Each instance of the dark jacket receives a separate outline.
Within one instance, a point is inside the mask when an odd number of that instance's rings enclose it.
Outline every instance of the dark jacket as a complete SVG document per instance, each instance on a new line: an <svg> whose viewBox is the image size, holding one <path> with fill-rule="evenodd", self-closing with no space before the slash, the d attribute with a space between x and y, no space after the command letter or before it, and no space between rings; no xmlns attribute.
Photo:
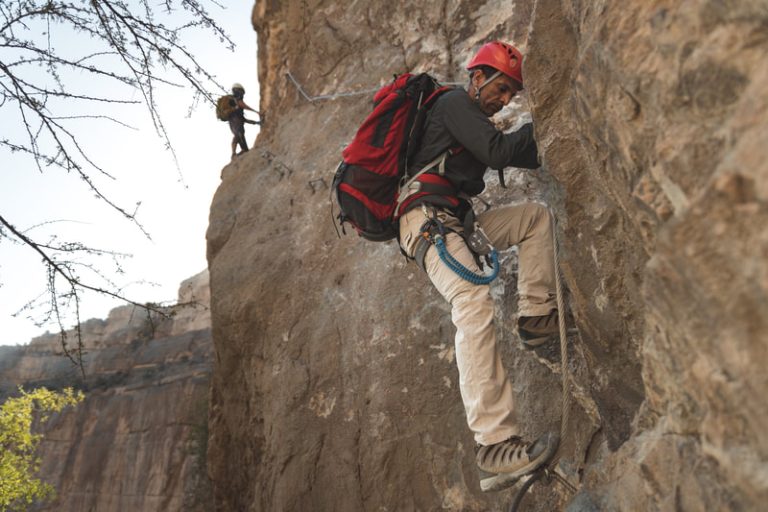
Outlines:
<svg viewBox="0 0 768 512"><path fill-rule="evenodd" d="M409 175L414 175L427 164L449 148L465 148L447 158L445 176L455 188L456 192L472 196L480 194L485 187L483 177L487 168L500 169L510 166L532 169L539 167L537 147L533 135L533 128L530 122L514 132L506 134L496 128L464 89L457 89L446 93L437 100L428 115L421 146L408 170Z"/></svg>
<svg viewBox="0 0 768 512"><path fill-rule="evenodd" d="M238 118L242 120L245 118L244 113L244 109L243 105L244 105L242 98L233 95L230 101L230 107L235 107L229 116L229 119Z"/></svg>

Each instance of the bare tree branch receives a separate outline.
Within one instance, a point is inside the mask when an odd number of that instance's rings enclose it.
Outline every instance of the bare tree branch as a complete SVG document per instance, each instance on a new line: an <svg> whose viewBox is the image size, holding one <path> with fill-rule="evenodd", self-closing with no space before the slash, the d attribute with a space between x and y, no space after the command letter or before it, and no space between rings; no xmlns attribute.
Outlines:
<svg viewBox="0 0 768 512"><path fill-rule="evenodd" d="M145 0L0 0L0 109L4 118L0 130L0 150L29 156L41 173L52 167L62 169L80 179L95 196L135 226L149 240L150 235L137 218L137 211L121 206L102 192L97 179L115 180L115 175L91 158L72 127L74 121L101 120L131 128L105 109L144 103L157 134L176 161L176 154L158 107L158 87L192 88L191 109L202 99L213 106L214 92L224 89L185 45L185 38L202 33L232 51L234 44L208 11L208 7L224 8L218 0L162 0L156 3ZM83 351L80 321L81 294L86 290L117 299L165 315L161 308L130 300L94 264L77 260L79 255L113 258L113 262L126 255L90 247L78 242L34 239L27 230L17 229L11 220L0 214L0 239L27 246L39 256L46 273L47 293L27 303L24 309L45 298L48 309L47 317L58 321L64 352L84 372L82 362ZM85 74L92 83L104 84L95 94L87 90L79 90L67 79L72 73ZM68 347L64 322L65 310L75 312L77 347ZM57 38L78 39L83 43L79 48L70 44L57 47ZM87 272L102 285L83 279L79 272ZM137 92L140 100L132 99ZM73 108L83 109L73 114Z"/></svg>

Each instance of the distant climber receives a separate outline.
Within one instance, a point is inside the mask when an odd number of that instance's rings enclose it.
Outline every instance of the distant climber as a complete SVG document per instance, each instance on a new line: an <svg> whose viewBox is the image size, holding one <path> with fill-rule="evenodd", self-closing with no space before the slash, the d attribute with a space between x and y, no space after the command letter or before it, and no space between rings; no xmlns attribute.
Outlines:
<svg viewBox="0 0 768 512"><path fill-rule="evenodd" d="M236 83L232 85L232 94L223 96L217 101L217 117L221 120L228 121L233 137L231 144L231 159L249 150L245 136L244 123L255 124L260 124L260 121L256 121L245 118L244 111L247 110L257 113L262 118L261 113L251 108L243 101L245 90L242 84ZM240 153L235 152L239 143L241 149Z"/></svg>
<svg viewBox="0 0 768 512"><path fill-rule="evenodd" d="M448 255L472 272L480 272L479 257L468 247L468 243L504 250L513 245L519 245L519 308L518 333L525 347L531 348L542 344L558 331L551 218L547 208L539 204L529 203L489 210L475 216L467 199L482 192L485 186L483 178L487 168L502 170L509 165L533 170L540 165L531 122L509 135L498 131L488 118L502 109L523 88L522 55L515 47L500 41L483 45L467 66L470 74L468 89L459 88L441 95L428 114L421 146L407 172L411 178L431 164L434 168L418 176L409 187L399 222L401 247L409 257L417 260L441 295L452 304L452 320L456 328L455 349L461 392L468 423L477 444L476 457L482 491L494 491L514 484L519 478L536 470L552 457L558 445L557 435L545 434L535 442L524 442L516 425L512 386L505 373L493 325L494 305L487 284L474 284L449 267L439 252L447 249ZM441 153L446 156L438 166Z"/></svg>

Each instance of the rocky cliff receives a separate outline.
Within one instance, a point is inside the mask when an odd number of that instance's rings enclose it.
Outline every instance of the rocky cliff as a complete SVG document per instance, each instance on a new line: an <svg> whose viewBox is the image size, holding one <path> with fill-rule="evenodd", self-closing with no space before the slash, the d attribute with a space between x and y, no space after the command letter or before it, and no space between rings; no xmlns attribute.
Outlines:
<svg viewBox="0 0 768 512"><path fill-rule="evenodd" d="M473 464L473 442L465 426L453 358L453 330L446 305L415 265L405 262L394 243L372 244L350 236L337 238L331 223L328 185L341 150L370 108L369 94L353 94L383 85L394 73L426 69L445 81L466 80L463 67L479 44L498 37L524 47L527 92L501 115L508 126L529 109L545 166L534 172L510 171L511 190L499 189L492 177L485 198L498 205L530 199L547 202L558 213L562 266L577 334L568 338L573 397L560 470L579 490L575 496L556 483L535 485L525 504L529 510L757 510L768 497L766 381L768 299L766 210L768 107L768 7L765 2L661 1L569 2L542 0L523 4L491 0L399 2L257 1L252 21L258 34L261 105L267 120L252 151L226 167L211 210L208 244L215 361L210 422L209 461L217 510L507 510L511 494L482 495ZM500 337L519 405L518 422L526 435L559 428L561 376L556 346L525 353L514 338L516 253L504 254L505 276L493 285Z"/></svg>
<svg viewBox="0 0 768 512"><path fill-rule="evenodd" d="M589 373L588 387L596 402L608 443L594 468L588 468L584 487L609 508L625 510L757 510L768 496L766 377L768 326L767 219L768 155L764 142L768 129L768 5L764 2L609 2L588 6L568 6L552 0L537 2L530 38L528 74L537 135L548 165L565 190L564 221L565 266Z"/></svg>
<svg viewBox="0 0 768 512"><path fill-rule="evenodd" d="M41 428L45 436L39 447L41 459L40 478L52 484L57 492L56 500L35 510L68 511L126 511L210 510L211 494L205 467L208 401L212 350L209 307L208 275L206 271L182 283L177 306L168 308L169 318L164 318L130 306L113 309L106 320L93 319L83 323L85 381L71 362L61 354L60 336L52 334L36 338L26 347L0 347L0 396L9 396L21 384L27 389L44 386L54 389L70 386L84 390L87 398L77 407L55 415Z"/></svg>

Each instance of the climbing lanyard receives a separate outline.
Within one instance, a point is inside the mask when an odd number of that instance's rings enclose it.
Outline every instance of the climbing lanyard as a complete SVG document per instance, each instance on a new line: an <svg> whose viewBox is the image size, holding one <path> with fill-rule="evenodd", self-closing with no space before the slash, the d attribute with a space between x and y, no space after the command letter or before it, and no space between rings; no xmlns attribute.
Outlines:
<svg viewBox="0 0 768 512"><path fill-rule="evenodd" d="M429 244L434 245L442 262L459 277L475 285L485 285L490 283L498 276L500 267L498 253L479 226L475 224L473 232L466 239L467 245L474 254L485 257L492 270L490 274L478 274L469 269L451 255L446 246L446 228L432 209L431 216L427 205L421 205L427 220L421 229L421 240L416 250L417 263L423 268L423 259Z"/></svg>
<svg viewBox="0 0 768 512"><path fill-rule="evenodd" d="M450 254L445 245L444 236L437 234L434 238L434 243L440 258L446 266L460 277L467 281L476 285L483 285L488 284L494 280L498 275L500 266L497 251L493 248L489 255L491 261L492 273L488 275L482 275L475 273L463 265Z"/></svg>

